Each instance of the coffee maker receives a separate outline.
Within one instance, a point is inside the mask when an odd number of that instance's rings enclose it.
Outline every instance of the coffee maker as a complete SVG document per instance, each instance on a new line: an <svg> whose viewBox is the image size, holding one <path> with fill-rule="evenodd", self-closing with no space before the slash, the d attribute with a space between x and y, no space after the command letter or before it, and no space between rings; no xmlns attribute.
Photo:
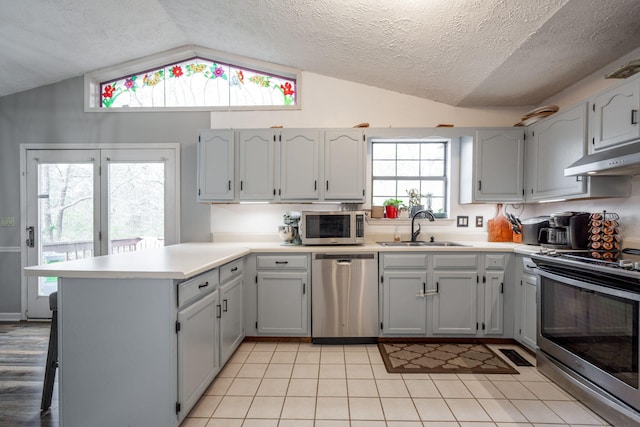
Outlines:
<svg viewBox="0 0 640 427"><path fill-rule="evenodd" d="M299 223L301 219L301 212L295 211L286 211L283 216L283 221L285 225L279 227L279 237L284 240L283 245L301 245L301 238L299 232Z"/></svg>
<svg viewBox="0 0 640 427"><path fill-rule="evenodd" d="M542 247L560 249L586 249L588 245L589 231L589 220L590 214L586 212L558 212L550 215L549 220L549 227L540 229L538 239Z"/></svg>

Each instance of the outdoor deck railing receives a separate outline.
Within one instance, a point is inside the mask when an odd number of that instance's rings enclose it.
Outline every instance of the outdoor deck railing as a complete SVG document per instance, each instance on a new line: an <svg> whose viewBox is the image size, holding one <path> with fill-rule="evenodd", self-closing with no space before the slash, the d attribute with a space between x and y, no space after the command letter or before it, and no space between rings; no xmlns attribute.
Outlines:
<svg viewBox="0 0 640 427"><path fill-rule="evenodd" d="M42 245L42 252L48 262L54 262L74 260L93 257L93 249L94 243L91 241L79 241L77 242L68 242ZM119 239L111 241L111 254L123 253L140 251L146 249L164 246L164 241L159 239L139 238L133 238L131 239Z"/></svg>

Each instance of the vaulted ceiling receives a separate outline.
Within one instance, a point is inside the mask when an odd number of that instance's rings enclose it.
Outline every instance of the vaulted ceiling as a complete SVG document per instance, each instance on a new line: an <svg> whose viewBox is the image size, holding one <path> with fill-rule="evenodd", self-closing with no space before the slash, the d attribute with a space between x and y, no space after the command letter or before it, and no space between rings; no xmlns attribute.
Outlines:
<svg viewBox="0 0 640 427"><path fill-rule="evenodd" d="M302 70L425 98L456 106L516 106L535 105L640 46L640 0L628 0L303 0L0 0L0 97L80 75L84 73L185 45L197 45L297 68Z"/></svg>

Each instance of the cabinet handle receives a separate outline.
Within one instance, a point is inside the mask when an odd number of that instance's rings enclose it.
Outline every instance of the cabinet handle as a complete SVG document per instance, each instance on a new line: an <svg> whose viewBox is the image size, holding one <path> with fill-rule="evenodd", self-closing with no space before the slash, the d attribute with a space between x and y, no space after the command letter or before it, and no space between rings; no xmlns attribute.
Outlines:
<svg viewBox="0 0 640 427"><path fill-rule="evenodd" d="M329 183L327 179L326 184L326 189L328 192L329 188Z"/></svg>
<svg viewBox="0 0 640 427"><path fill-rule="evenodd" d="M229 271L234 272L238 270L238 267L234 267Z"/></svg>
<svg viewBox="0 0 640 427"><path fill-rule="evenodd" d="M288 261L275 261L275 264L288 264Z"/></svg>
<svg viewBox="0 0 640 427"><path fill-rule="evenodd" d="M243 191L243 181L241 180L240 190Z"/></svg>
<svg viewBox="0 0 640 427"><path fill-rule="evenodd" d="M423 294L426 293L426 282L423 282Z"/></svg>
<svg viewBox="0 0 640 427"><path fill-rule="evenodd" d="M228 189L230 192L231 188L231 180L229 180L228 183Z"/></svg>
<svg viewBox="0 0 640 427"><path fill-rule="evenodd" d="M505 283L501 282L501 289L500 293L503 294L504 292L504 284Z"/></svg>
<svg viewBox="0 0 640 427"><path fill-rule="evenodd" d="M209 283L207 282L204 283L199 285L198 288L200 289L205 288L209 286Z"/></svg>
<svg viewBox="0 0 640 427"><path fill-rule="evenodd" d="M306 283L303 283L303 289L302 294L306 294Z"/></svg>
<svg viewBox="0 0 640 427"><path fill-rule="evenodd" d="M318 190L317 189L317 180L314 180L314 191Z"/></svg>
<svg viewBox="0 0 640 427"><path fill-rule="evenodd" d="M637 116L638 110L634 110L636 109L632 110L631 111L631 124L634 125L638 123L637 118Z"/></svg>
<svg viewBox="0 0 640 427"><path fill-rule="evenodd" d="M481 180L479 180L478 183L478 191L481 191Z"/></svg>
<svg viewBox="0 0 640 427"><path fill-rule="evenodd" d="M216 318L221 318L221 305L217 304L219 305L216 305L217 315L216 313Z"/></svg>
<svg viewBox="0 0 640 427"><path fill-rule="evenodd" d="M223 307L224 305L223 312L227 312L228 310L227 299L224 299L223 302Z"/></svg>
<svg viewBox="0 0 640 427"><path fill-rule="evenodd" d="M436 282L436 293L439 293L439 282Z"/></svg>

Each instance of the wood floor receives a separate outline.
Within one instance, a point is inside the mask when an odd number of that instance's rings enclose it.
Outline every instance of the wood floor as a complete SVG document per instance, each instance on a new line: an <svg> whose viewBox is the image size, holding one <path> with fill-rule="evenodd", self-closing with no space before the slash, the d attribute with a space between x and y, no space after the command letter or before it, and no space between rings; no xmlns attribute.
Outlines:
<svg viewBox="0 0 640 427"><path fill-rule="evenodd" d="M50 328L50 323L22 323L0 323L0 426L14 427L21 426L55 427L59 426L58 417L58 406L57 377L55 385L51 410L40 417L40 407Z"/></svg>

